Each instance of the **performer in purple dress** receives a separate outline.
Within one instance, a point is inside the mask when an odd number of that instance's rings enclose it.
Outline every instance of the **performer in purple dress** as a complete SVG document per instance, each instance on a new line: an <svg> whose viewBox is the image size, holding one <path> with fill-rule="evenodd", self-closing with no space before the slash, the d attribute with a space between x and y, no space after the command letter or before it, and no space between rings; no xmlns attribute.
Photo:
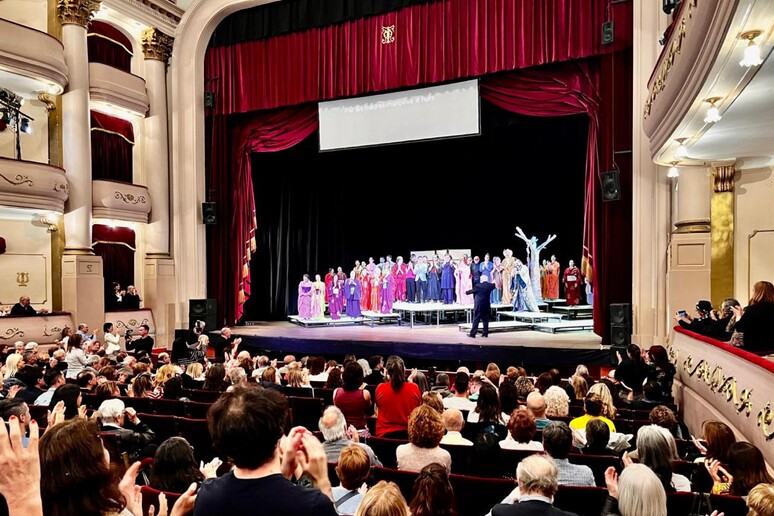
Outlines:
<svg viewBox="0 0 774 516"><path fill-rule="evenodd" d="M380 312L386 314L391 313L395 294L395 281L393 275L391 274L385 269L385 274L381 277L379 285L381 304Z"/></svg>
<svg viewBox="0 0 774 516"><path fill-rule="evenodd" d="M345 297L347 301L346 306L346 315L350 317L356 318L361 316L360 306L361 292L361 286L359 280L355 277L355 273L353 270L350 274L350 278L345 281L343 288Z"/></svg>
<svg viewBox="0 0 774 516"><path fill-rule="evenodd" d="M312 282L310 280L308 274L303 274L303 280L299 283L298 292L298 316L304 319L311 319Z"/></svg>
<svg viewBox="0 0 774 516"><path fill-rule="evenodd" d="M344 282L337 277L334 277L332 283L328 286L327 291L329 302L328 307L331 319L336 320L340 319L340 314L342 310L342 298L343 300L341 289Z"/></svg>
<svg viewBox="0 0 774 516"><path fill-rule="evenodd" d="M447 253L444 257L444 262L441 268L441 277L440 286L444 304L453 304L453 299L455 286L454 273L454 266L451 260L451 256Z"/></svg>

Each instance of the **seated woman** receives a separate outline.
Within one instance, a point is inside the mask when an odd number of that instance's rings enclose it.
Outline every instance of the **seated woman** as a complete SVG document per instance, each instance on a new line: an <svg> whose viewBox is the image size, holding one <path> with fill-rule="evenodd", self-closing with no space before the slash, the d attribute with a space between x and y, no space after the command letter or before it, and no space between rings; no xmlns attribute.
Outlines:
<svg viewBox="0 0 774 516"><path fill-rule="evenodd" d="M650 347L644 358L648 367L648 380L657 382L661 389L661 399L667 400L671 400L673 396L672 393L673 380L676 373L676 368L669 360L667 351L662 345L655 345Z"/></svg>
<svg viewBox="0 0 774 516"><path fill-rule="evenodd" d="M370 458L364 449L356 444L352 444L342 449L335 469L341 485L332 489L334 504L339 514L354 514L365 496L361 489L368 478L370 473Z"/></svg>
<svg viewBox="0 0 774 516"><path fill-rule="evenodd" d="M774 484L759 484L750 490L750 492L747 498L747 506L749 511L747 516L766 516L774 513Z"/></svg>
<svg viewBox="0 0 774 516"><path fill-rule="evenodd" d="M409 508L398 487L395 483L382 480L368 490L355 513L355 516L373 516L378 515L401 516L411 516Z"/></svg>
<svg viewBox="0 0 774 516"><path fill-rule="evenodd" d="M66 384L59 387L55 390L49 405L49 411L53 412L58 402L62 401L64 402L65 410L64 414L65 420L69 420L79 415L79 409L82 403L82 397L80 388L75 384Z"/></svg>
<svg viewBox="0 0 774 516"><path fill-rule="evenodd" d="M181 493L185 492L192 483L204 480L205 476L198 466L194 457L192 448L188 441L181 437L171 437L163 442L158 448L153 461L149 484L152 488L166 492Z"/></svg>
<svg viewBox="0 0 774 516"><path fill-rule="evenodd" d="M585 430L586 445L580 450L584 454L602 456L613 455L615 457L616 453L608 447L610 439L610 430L606 423L600 419L592 419L587 422Z"/></svg>
<svg viewBox="0 0 774 516"><path fill-rule="evenodd" d="M543 446L542 442L533 440L537 430L535 419L524 407L513 411L509 419L507 427L509 431L508 436L503 440L499 442L499 446L504 449L519 450L528 450L543 451Z"/></svg>
<svg viewBox="0 0 774 516"><path fill-rule="evenodd" d="M194 362L189 364L185 372L182 376L183 387L187 389L202 389L205 380L204 373L204 366L199 362Z"/></svg>
<svg viewBox="0 0 774 516"><path fill-rule="evenodd" d="M288 370L288 383L282 390L288 394L286 395L293 395L292 390L301 388L310 390L310 396L314 396L314 391L309 381L309 377L307 371L297 368Z"/></svg>
<svg viewBox="0 0 774 516"><path fill-rule="evenodd" d="M546 407L546 416L549 420L553 417L567 417L569 414L569 405L570 399L565 390L558 386L552 386L547 389L544 396Z"/></svg>
<svg viewBox="0 0 774 516"><path fill-rule="evenodd" d="M676 451L673 444L668 439L672 437L665 429L652 425L641 427L637 435L637 450L639 457L639 462L647 466L658 476L666 492L691 492L691 483L685 476L672 472L672 462L676 457ZM625 454L624 464L629 458Z"/></svg>
<svg viewBox="0 0 774 516"><path fill-rule="evenodd" d="M262 371L258 384L265 388L280 391L282 386L279 382L279 377L275 368L271 366L269 366Z"/></svg>
<svg viewBox="0 0 774 516"><path fill-rule="evenodd" d="M743 311L738 307L734 307L735 331L743 333L743 347L751 351L768 350L774 348L774 341L772 337L771 322L774 318L774 284L767 281L758 281L753 288L753 294L748 305Z"/></svg>
<svg viewBox="0 0 774 516"><path fill-rule="evenodd" d="M480 423L483 425L496 425L504 429L505 423L501 410L497 391L491 384L483 383L480 388L475 410L469 411L467 421L469 423ZM506 432L498 432L504 440Z"/></svg>
<svg viewBox="0 0 774 516"><path fill-rule="evenodd" d="M121 395L118 385L115 381L105 381L97 386L95 390L94 406L99 406L102 402L106 400L120 397Z"/></svg>
<svg viewBox="0 0 774 516"><path fill-rule="evenodd" d="M455 510L455 499L453 490L449 480L449 473L441 464L433 463L424 467L414 482L410 507L411 516L453 516L457 514Z"/></svg>
<svg viewBox="0 0 774 516"><path fill-rule="evenodd" d="M588 393L584 401L584 407L585 415L572 419L569 424L570 427L575 430L583 430L590 419L599 419L606 423L611 433L616 431L614 423L609 419L601 415L603 406L602 399L598 394L592 393Z"/></svg>
<svg viewBox="0 0 774 516"><path fill-rule="evenodd" d="M712 494L728 494L738 496L747 496L752 488L761 483L768 484L774 483L774 479L768 473L762 453L758 448L747 442L737 442L730 446L728 456L728 468L724 468L718 460L706 461L705 466L713 480Z"/></svg>
<svg viewBox="0 0 774 516"><path fill-rule="evenodd" d="M602 382L595 383L589 390L589 393L593 393L600 396L602 403L602 409L600 415L610 420L614 419L617 412L611 392L608 386Z"/></svg>
<svg viewBox="0 0 774 516"><path fill-rule="evenodd" d="M736 436L728 425L719 421L705 421L702 427L702 442L695 440L693 442L700 454L699 458L694 457L696 463L703 463L705 459L716 460L722 465L728 464L728 459L730 447L736 442Z"/></svg>
<svg viewBox="0 0 774 516"><path fill-rule="evenodd" d="M202 389L206 391L216 391L221 392L226 390L228 386L226 379L226 373L225 366L219 363L215 363L208 368L205 374L205 380Z"/></svg>
<svg viewBox="0 0 774 516"><path fill-rule="evenodd" d="M399 470L419 471L427 465L436 462L451 470L451 457L449 452L439 447L440 442L444 435L445 429L440 414L434 409L426 405L421 405L412 412L408 422L409 443L398 446L396 450L397 465Z"/></svg>

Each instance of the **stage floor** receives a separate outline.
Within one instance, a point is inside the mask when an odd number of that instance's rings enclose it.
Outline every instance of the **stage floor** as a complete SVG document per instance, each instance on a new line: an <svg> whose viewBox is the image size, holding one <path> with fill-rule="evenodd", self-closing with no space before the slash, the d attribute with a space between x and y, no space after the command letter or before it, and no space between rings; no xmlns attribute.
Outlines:
<svg viewBox="0 0 774 516"><path fill-rule="evenodd" d="M378 354L385 356L392 354L425 359L462 360L482 360L503 361L513 365L525 363L570 363L601 364L609 362L609 351L600 347L601 338L591 332L585 331L552 334L535 331L492 333L486 338L479 336L474 339L461 332L456 324L437 325L417 325L412 329L407 325L378 325L374 327L363 325L304 328L288 322L266 322L254 325L233 327L232 332L243 339L243 346L278 352L327 355L353 353L360 357Z"/></svg>

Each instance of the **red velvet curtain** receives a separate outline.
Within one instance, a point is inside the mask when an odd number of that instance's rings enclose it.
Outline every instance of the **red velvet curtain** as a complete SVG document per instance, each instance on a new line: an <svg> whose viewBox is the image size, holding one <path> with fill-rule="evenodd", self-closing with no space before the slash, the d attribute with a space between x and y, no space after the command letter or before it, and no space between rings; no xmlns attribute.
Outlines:
<svg viewBox="0 0 774 516"><path fill-rule="evenodd" d="M252 253L256 250L255 233L256 229L254 188L250 155L255 152L276 152L292 147L313 133L318 128L317 105L306 105L258 113L231 121L220 115L212 120L212 133L210 167L210 190L214 191L219 205L229 208L222 224L212 228L208 240L208 261L209 265L208 290L210 296L227 301L223 304L227 323L231 324L242 317L242 308L250 293L249 263ZM272 171L268 173L288 173L288 171Z"/></svg>
<svg viewBox="0 0 774 516"><path fill-rule="evenodd" d="M107 23L94 20L90 23L88 34L88 50L89 62L101 63L131 73L132 46L131 42L121 31Z"/></svg>
<svg viewBox="0 0 774 516"><path fill-rule="evenodd" d="M97 112L91 111L91 135L92 175L93 179L115 180L129 183L133 182L133 152L134 136L131 122Z"/></svg>
<svg viewBox="0 0 774 516"><path fill-rule="evenodd" d="M216 94L215 114L240 113L445 81L597 55L629 46L631 42L631 1L614 5L597 0L447 0L424 4L332 26L228 46L209 48L205 62L205 78L211 78ZM609 19L616 22L616 42L608 47L601 44L601 25ZM383 34L383 28L394 27L393 40Z"/></svg>
<svg viewBox="0 0 774 516"><path fill-rule="evenodd" d="M124 288L134 283L135 232L131 229L124 227L113 228L105 225L95 224L92 229L94 253L103 258L103 274L106 293L113 282L119 282Z"/></svg>

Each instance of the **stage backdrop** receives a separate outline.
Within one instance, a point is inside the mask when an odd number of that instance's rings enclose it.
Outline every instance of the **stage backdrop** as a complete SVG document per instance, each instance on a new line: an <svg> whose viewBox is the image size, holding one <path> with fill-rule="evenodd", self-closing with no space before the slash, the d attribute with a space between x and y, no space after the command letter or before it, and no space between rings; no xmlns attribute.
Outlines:
<svg viewBox="0 0 774 516"><path fill-rule="evenodd" d="M606 337L608 326L608 302L630 302L631 278L630 261L620 259L631 254L631 170L630 153L632 3L588 2L584 0L449 0L441 2L421 3L366 18L345 17L343 23L306 30L291 23L268 38L265 30L253 31L248 23L232 40L221 30L207 54L205 65L205 88L216 91L216 109L209 114L209 188L225 211L226 226L210 228L208 246L208 288L210 297L218 297L224 304L228 323L241 318L244 302L250 292L249 262L255 248L255 217L251 170L249 154L253 152L278 151L296 145L316 129L315 111L303 103L478 76L483 80L497 72L586 58L584 68L540 67L530 74L541 73L545 89L536 92L531 101L538 105L553 87L565 92L566 96L552 95L556 103L567 102L575 109L563 112L586 112L599 129L595 144L589 131L585 196L591 203L577 216L586 218L586 239L583 245L586 262L593 267L596 294L595 332ZM598 194L598 173L615 166L621 170L622 202L602 204ZM600 26L607 20L616 22L615 44L602 46ZM594 89L597 113L578 105L578 93L588 96L584 80ZM535 76L514 74L513 81L534 80ZM298 15L312 19L323 7ZM288 20L268 17L265 22L283 24ZM292 105L296 107L265 112L255 111ZM325 10L337 2L325 2Z"/></svg>

